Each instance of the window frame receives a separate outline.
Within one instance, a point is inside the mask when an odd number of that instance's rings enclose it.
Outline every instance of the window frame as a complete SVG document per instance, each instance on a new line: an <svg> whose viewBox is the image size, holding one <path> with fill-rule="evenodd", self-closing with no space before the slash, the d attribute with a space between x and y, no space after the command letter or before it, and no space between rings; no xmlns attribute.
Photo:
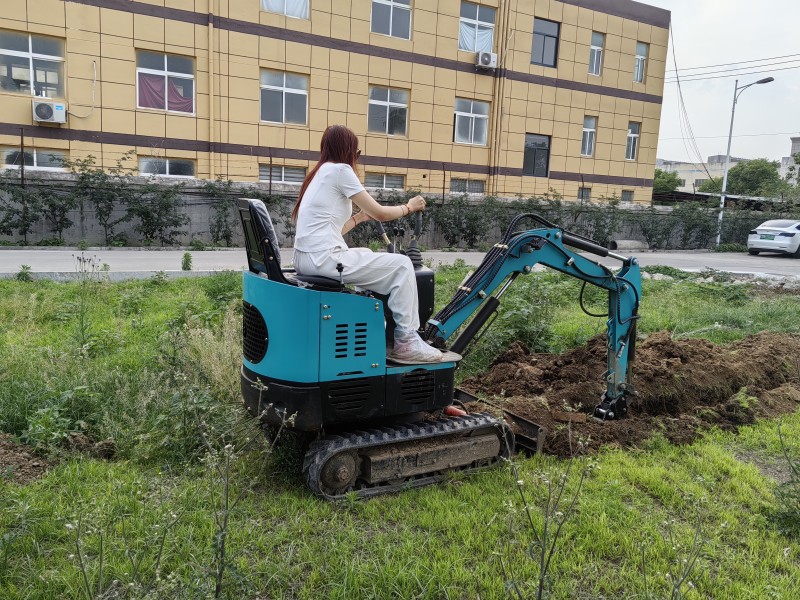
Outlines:
<svg viewBox="0 0 800 600"><path fill-rule="evenodd" d="M53 172L62 172L67 171L63 165L59 167L41 166L38 165L40 153L54 155L60 155L61 161L66 161L68 153L66 150L51 148L44 149L38 148L25 148L23 155L24 162L24 154L31 153L33 158L33 165L25 165L26 170L44 171ZM0 156L3 160L0 163L0 170L11 169L17 170L22 168L22 165L16 164L9 164L5 162L5 156L6 152L21 152L20 148L13 146L0 146Z"/></svg>
<svg viewBox="0 0 800 600"><path fill-rule="evenodd" d="M284 8L282 12L275 11L267 9L266 6L267 0L261 0L260 5L260 10L263 12L267 12L271 14L277 14L289 18L305 20L310 20L310 0L303 0L305 4L305 16L298 16L287 14L286 9L287 0L283 0Z"/></svg>
<svg viewBox="0 0 800 600"><path fill-rule="evenodd" d="M531 50L531 64L549 68L557 68L558 64L559 51L561 27L562 23L538 17L534 17L533 34L533 38ZM555 24L558 30L555 36L548 34L536 31L536 22L543 22ZM551 64L544 62L545 56L546 43L547 39L555 39L555 49L553 55L553 63ZM542 56L542 62L536 62L534 59L534 50L536 46L537 36L543 39Z"/></svg>
<svg viewBox="0 0 800 600"><path fill-rule="evenodd" d="M469 2L466 0L461 1L459 15L459 25L458 50L475 53L480 52L492 52L494 48L494 35L496 27L495 21L498 10L493 7L482 5L476 2ZM469 48L462 47L462 43L461 29L462 23L474 28L473 47ZM481 27L491 30L491 42L489 49L478 49L478 32ZM474 19L462 16L463 7L464 3L476 6L476 16ZM480 20L480 7L493 10L493 21L490 23Z"/></svg>
<svg viewBox="0 0 800 600"><path fill-rule="evenodd" d="M307 127L309 122L309 97L310 79L308 75L296 73L292 73L275 69L261 68L259 74L259 119L260 123ZM282 95L282 121L263 120L263 90L281 91ZM305 113L303 123L289 122L286 121L286 98L287 92L292 94L305 96ZM270 72L283 75L283 85L279 87L269 84L265 84L261 82L261 75L265 72ZM286 87L286 78L287 74L304 78L306 82L306 89Z"/></svg>
<svg viewBox="0 0 800 600"><path fill-rule="evenodd" d="M164 60L164 71L160 71L144 67L136 66L136 78L135 82L136 92L136 109L162 112L171 114L187 116L196 116L197 104L197 86L196 73L197 69L195 57L191 57L184 55L167 53L142 49L136 49L137 59L140 52L158 55L162 56ZM142 74L161 76L165 77L164 100L164 108L148 107L140 105L140 92L139 75ZM170 77L181 79L190 79L192 82L192 111L190 112L169 109L169 105L168 86ZM167 60L168 56L173 56L188 59L192 61L193 71L191 75L190 74L167 70Z"/></svg>
<svg viewBox="0 0 800 600"><path fill-rule="evenodd" d="M365 175L364 187L367 188L387 190L405 190L405 181L406 177L402 174L386 173L366 172ZM387 177L397 177L401 179L401 187L389 187L386 185ZM382 177L382 186L373 186L368 184L367 179L369 177Z"/></svg>
<svg viewBox="0 0 800 600"><path fill-rule="evenodd" d="M392 137L408 137L410 98L410 91L405 89L390 87L379 85L370 85L368 91L368 100L367 129L368 133L372 133L381 134ZM369 105L381 106L386 108L385 130L380 131L369 129ZM389 125L390 121L389 117L391 108L405 108L405 124L403 134L393 133L389 133ZM391 101L391 91L396 91L406 93L406 104ZM387 90L387 100L376 100L372 98L371 91L374 89Z"/></svg>
<svg viewBox="0 0 800 600"><path fill-rule="evenodd" d="M628 129L626 141L626 146L625 159L629 161L638 161L639 148L641 136L641 122L635 122L631 121L628 125ZM637 130L634 134L631 127L635 125L637 126Z"/></svg>
<svg viewBox="0 0 800 600"><path fill-rule="evenodd" d="M28 66L30 94L11 90L6 90L0 89L0 93L5 93L19 95L29 95L34 98L62 99L66 98L66 79L64 74L66 62L65 56L57 56L38 53L34 53L32 41L33 37L57 40L61 43L62 52L66 53L65 40L52 36L33 34L25 32L7 29L3 28L3 31L27 36L28 46L27 52L5 49L0 48L0 55L21 58L27 58L28 62ZM49 96L40 96L36 94L36 84L34 62L36 60L57 63L59 67L58 73L60 79L61 95Z"/></svg>
<svg viewBox="0 0 800 600"><path fill-rule="evenodd" d="M598 117L587 115L584 118L584 122L582 131L581 148L581 157L593 157L595 153L597 129ZM587 127L586 123L587 119L592 119L594 120L592 128ZM584 152L588 145L588 153Z"/></svg>
<svg viewBox="0 0 800 600"><path fill-rule="evenodd" d="M303 182L308 173L308 168L303 166L283 165L271 165L268 163L259 163L259 181L261 182L285 184L286 185L302 185ZM286 169L292 169L304 172L302 181L287 181L285 176L286 174ZM272 178L272 169L280 169L280 180ZM261 169L264 168L269 172L269 178L261 178Z"/></svg>
<svg viewBox="0 0 800 600"><path fill-rule="evenodd" d="M411 40L413 29L413 19L412 0L408 0L408 4L403 4L397 0L371 0L370 32L376 34L403 40ZM378 32L373 29L374 23L374 6L376 3L388 6L390 11L389 29L390 33L386 33ZM408 37L406 38L392 34L391 32L395 14L395 9L408 11L409 27Z"/></svg>
<svg viewBox="0 0 800 600"><path fill-rule="evenodd" d="M450 193L469 194L485 194L486 180L480 179L458 178L450 177ZM462 180L465 184L465 191L458 190L454 190L453 187L454 182L462 182ZM469 188L471 183L477 183L481 184L481 191L470 191Z"/></svg>
<svg viewBox="0 0 800 600"><path fill-rule="evenodd" d="M552 136L541 134L536 134L526 133L525 138L525 144L523 154L523 176L538 177L549 177L549 170L550 156L552 144ZM530 146L533 150L533 159L530 163L527 159L529 146L528 145L528 139L531 137L546 138L547 142L547 147L543 149ZM538 153L543 150L546 151L545 171L544 175L536 173L536 158ZM526 164L533 164L533 168L532 172L525 172Z"/></svg>
<svg viewBox="0 0 800 600"><path fill-rule="evenodd" d="M649 53L649 43L636 41L636 46L634 62L633 81L635 83L645 84L647 73L647 60ZM639 49L640 45L644 47L644 54L640 54Z"/></svg>
<svg viewBox="0 0 800 600"><path fill-rule="evenodd" d="M588 74L593 76L602 77L603 58L606 34L600 32L592 31L592 38L590 43L589 66ZM595 34L602 36L601 45L596 45L594 40ZM594 66L597 70L592 70Z"/></svg>
<svg viewBox="0 0 800 600"><path fill-rule="evenodd" d="M197 167L196 162L194 159L159 157L138 156L138 164L139 176L148 177L170 178L177 179L197 179ZM185 162L191 164L194 172L194 175L174 175L169 173L170 161ZM166 173L165 174L155 173L144 173L142 170L142 162L147 160L156 161L164 161Z"/></svg>
<svg viewBox="0 0 800 600"><path fill-rule="evenodd" d="M489 117L491 109L491 103L478 100L456 97L456 106L459 100L467 102L470 102L470 112L459 111L454 105L454 120L453 143L458 144L487 147L489 138ZM469 135L470 141L462 141L457 139L458 125L459 118L469 119L470 124L469 127L470 134ZM476 119L486 120L485 130L486 138L482 143L475 143L475 123ZM486 105L486 115L474 112L475 103Z"/></svg>
<svg viewBox="0 0 800 600"><path fill-rule="evenodd" d="M627 190L623 189L621 192L620 201L624 203L634 203L634 190ZM626 200L626 196L630 196L627 198Z"/></svg>

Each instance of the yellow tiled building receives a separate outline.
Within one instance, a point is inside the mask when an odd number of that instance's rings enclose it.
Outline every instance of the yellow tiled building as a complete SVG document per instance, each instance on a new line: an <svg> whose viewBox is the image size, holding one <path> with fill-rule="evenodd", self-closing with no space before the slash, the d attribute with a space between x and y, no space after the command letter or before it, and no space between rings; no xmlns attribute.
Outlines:
<svg viewBox="0 0 800 600"><path fill-rule="evenodd" d="M650 198L660 117L670 12L628 0L212 0L3 0L0 15L0 152L7 167L25 161L29 168L57 168L57 158L94 156L106 167L133 149L141 174L296 183L315 160L322 131L334 122L352 127L361 140L361 162L368 187L415 188L424 192L465 191L503 196L543 194L552 188L568 198L617 195L640 203ZM48 122L66 114L65 124Z"/></svg>

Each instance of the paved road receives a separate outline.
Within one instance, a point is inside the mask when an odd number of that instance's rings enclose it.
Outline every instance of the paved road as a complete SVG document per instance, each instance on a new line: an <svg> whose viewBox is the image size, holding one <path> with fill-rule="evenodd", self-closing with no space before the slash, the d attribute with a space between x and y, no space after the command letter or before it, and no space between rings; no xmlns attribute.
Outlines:
<svg viewBox="0 0 800 600"><path fill-rule="evenodd" d="M691 271L701 271L708 268L735 273L746 273L771 276L800 276L800 260L778 256L752 256L742 253L676 252L635 252L643 266L664 265ZM109 265L111 273L121 278L143 276L162 270L175 275L180 274L183 250L89 249L85 254L97 256L98 260ZM81 251L58 249L16 249L0 248L0 277L18 272L23 264L29 265L34 273L62 274L68 276L75 272L75 255ZM241 270L247 265L243 249L209 251L192 252L193 271L200 272L227 270ZM477 252L424 252L422 257L432 260L434 265L451 263L460 258L470 265L478 265L485 254ZM612 259L600 259L606 265L615 266L620 264ZM283 250L284 262L291 256L291 250Z"/></svg>

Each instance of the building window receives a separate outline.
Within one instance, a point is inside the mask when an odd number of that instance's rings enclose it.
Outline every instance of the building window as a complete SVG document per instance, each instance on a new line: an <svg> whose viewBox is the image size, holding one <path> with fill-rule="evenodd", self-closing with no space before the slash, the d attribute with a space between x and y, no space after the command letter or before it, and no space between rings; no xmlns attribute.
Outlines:
<svg viewBox="0 0 800 600"><path fill-rule="evenodd" d="M369 92L368 123L368 131L383 133L390 135L406 135L408 106L408 91L378 87L370 87Z"/></svg>
<svg viewBox="0 0 800 600"><path fill-rule="evenodd" d="M298 124L303 125L307 123L308 79L306 76L264 69L261 72L261 120L266 122Z"/></svg>
<svg viewBox="0 0 800 600"><path fill-rule="evenodd" d="M63 65L64 45L62 40L48 37L4 30L0 30L0 90L7 92L33 95L39 97L64 97Z"/></svg>
<svg viewBox="0 0 800 600"><path fill-rule="evenodd" d="M458 143L481 145L486 145L487 141L489 107L489 103L457 98L455 104L454 131L454 141Z"/></svg>
<svg viewBox="0 0 800 600"><path fill-rule="evenodd" d="M290 17L305 19L309 19L309 0L261 0L261 6L263 11L278 13Z"/></svg>
<svg viewBox="0 0 800 600"><path fill-rule="evenodd" d="M450 191L458 193L481 194L485 193L485 181L481 180L473 180L458 178L451 178L450 185Z"/></svg>
<svg viewBox="0 0 800 600"><path fill-rule="evenodd" d="M539 177L547 177L549 168L550 136L534 134L526 134L525 143L523 169L523 175Z"/></svg>
<svg viewBox="0 0 800 600"><path fill-rule="evenodd" d="M459 37L459 49L474 52L491 52L493 48L493 38L496 9L489 7L462 1L460 14Z"/></svg>
<svg viewBox="0 0 800 600"><path fill-rule="evenodd" d="M634 199L634 191L632 190L622 190L621 195L621 202L626 203L633 203Z"/></svg>
<svg viewBox="0 0 800 600"><path fill-rule="evenodd" d="M556 67L557 63L558 44L560 25L559 23L543 19L536 18L534 22L533 42L531 63L549 67Z"/></svg>
<svg viewBox="0 0 800 600"><path fill-rule="evenodd" d="M694 182L694 186L695 188L699 188L701 185L707 181L707 179L703 178L705 179L695 179ZM685 181L684 183L681 185L685 185Z"/></svg>
<svg viewBox="0 0 800 600"><path fill-rule="evenodd" d="M590 157L594 154L596 131L597 121L597 117L585 116L582 135L581 155Z"/></svg>
<svg viewBox="0 0 800 600"><path fill-rule="evenodd" d="M411 17L410 0L373 0L372 5L372 18L371 31L374 33L382 34L403 39L410 39L411 27Z"/></svg>
<svg viewBox="0 0 800 600"><path fill-rule="evenodd" d="M194 60L188 57L141 51L137 51L137 107L142 108L155 109L186 113L194 113L194 94L195 90L194 71Z"/></svg>
<svg viewBox="0 0 800 600"><path fill-rule="evenodd" d="M377 173L366 173L364 185L368 188L383 189L404 189L405 185L405 177L402 175L396 175Z"/></svg>
<svg viewBox="0 0 800 600"><path fill-rule="evenodd" d="M646 75L646 65L649 46L647 43L637 42L636 47L636 52L633 77L633 82L644 83Z"/></svg>
<svg viewBox="0 0 800 600"><path fill-rule="evenodd" d="M23 162L26 168L39 170L62 170L64 161L66 160L66 153L58 150L44 149L26 149L23 154L19 148L11 147L0 147L0 166L3 168L18 168L22 166Z"/></svg>
<svg viewBox="0 0 800 600"><path fill-rule="evenodd" d="M591 188L585 187L578 187L578 200L582 202L591 202Z"/></svg>
<svg viewBox="0 0 800 600"><path fill-rule="evenodd" d="M139 170L141 175L147 175L177 177L195 177L195 166L194 161L181 159L159 158L139 158Z"/></svg>
<svg viewBox="0 0 800 600"><path fill-rule="evenodd" d="M626 148L626 152L625 156L626 160L636 160L638 155L638 150L641 124L636 122L630 122L628 128Z"/></svg>
<svg viewBox="0 0 800 600"><path fill-rule="evenodd" d="M271 167L267 164L259 164L259 179L262 181L270 181L274 183L302 184L306 176L307 169L303 167L296 167L274 166Z"/></svg>
<svg viewBox="0 0 800 600"><path fill-rule="evenodd" d="M588 73L592 75L601 76L603 52L605 37L604 33L592 32L589 61Z"/></svg>

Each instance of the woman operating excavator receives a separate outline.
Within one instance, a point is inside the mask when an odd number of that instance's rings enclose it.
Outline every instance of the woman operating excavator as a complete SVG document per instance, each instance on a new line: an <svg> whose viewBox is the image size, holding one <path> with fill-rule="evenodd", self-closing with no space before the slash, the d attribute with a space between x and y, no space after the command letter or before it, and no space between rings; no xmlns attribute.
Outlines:
<svg viewBox="0 0 800 600"><path fill-rule="evenodd" d="M340 277L344 283L364 288L380 294L388 294L388 306L395 320L394 345L389 357L404 362L437 362L442 360L442 353L422 340L416 331L420 328L416 278L411 260L403 254L375 253L365 248L349 248L342 236L359 224L370 220L391 221L425 209L425 199L417 195L401 206L385 206L380 204L364 189L355 172L355 164L360 155L357 136L347 127L333 124L322 135L320 159L304 180L292 215L297 224L294 248L294 267L298 274L338 278L337 264L344 266ZM361 210L353 215L353 203Z"/></svg>

